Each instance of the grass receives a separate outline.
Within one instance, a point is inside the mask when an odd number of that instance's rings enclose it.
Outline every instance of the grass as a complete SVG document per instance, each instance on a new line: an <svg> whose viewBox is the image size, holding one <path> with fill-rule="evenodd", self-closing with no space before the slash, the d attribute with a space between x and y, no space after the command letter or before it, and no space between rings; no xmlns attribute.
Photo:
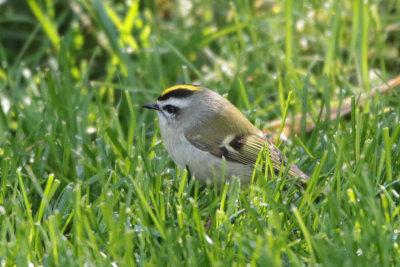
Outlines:
<svg viewBox="0 0 400 267"><path fill-rule="evenodd" d="M386 95L377 95L361 107L357 106L359 93L371 91L400 73L398 21L400 6L398 1L272 1L169 1L132 1L131 5L106 1L29 1L5 1L0 8L0 211L0 262L2 266L61 265L115 266L186 265L238 266L249 265L397 266L400 258L399 238L400 124L400 95L396 88ZM259 127L276 118L310 114L317 128L306 134L306 119L300 120L302 133L279 145L286 155L312 177L304 190L299 190L294 179L285 179L285 173L274 177L262 176L249 187L242 187L236 179L219 190L210 185L203 186L175 166L164 148L154 114L140 108L141 104L151 102L167 87L179 83L203 84L225 95ZM319 111L339 104L347 97L352 97L352 111L349 118L321 119Z"/></svg>

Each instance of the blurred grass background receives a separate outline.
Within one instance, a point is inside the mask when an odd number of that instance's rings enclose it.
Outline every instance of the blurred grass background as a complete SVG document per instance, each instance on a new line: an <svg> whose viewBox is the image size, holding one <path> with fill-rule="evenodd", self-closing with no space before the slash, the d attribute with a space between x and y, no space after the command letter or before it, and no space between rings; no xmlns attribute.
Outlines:
<svg viewBox="0 0 400 267"><path fill-rule="evenodd" d="M361 92L367 93L400 73L400 0L309 1L237 0L233 1L187 0L120 1L80 0L1 0L0 8L0 265L5 266L50 266L59 265L114 266L185 265L197 266L257 265L392 266L398 265L400 257L399 237L400 125L400 93L394 89L388 95L377 95L360 108L356 105ZM223 94L243 111L260 129L270 120L282 117L290 94L288 117L309 114L317 128L308 135L305 131L305 120L301 121L303 132L279 147L312 178L304 192L299 190L293 181L279 178L259 179L251 187L243 188L236 180L220 190L199 184L175 167L162 144L154 114L140 109L140 104L152 102L165 88L180 83L202 84ZM347 119L321 120L319 110L339 105L347 97L353 97L352 113ZM207 231L208 218L213 218Z"/></svg>

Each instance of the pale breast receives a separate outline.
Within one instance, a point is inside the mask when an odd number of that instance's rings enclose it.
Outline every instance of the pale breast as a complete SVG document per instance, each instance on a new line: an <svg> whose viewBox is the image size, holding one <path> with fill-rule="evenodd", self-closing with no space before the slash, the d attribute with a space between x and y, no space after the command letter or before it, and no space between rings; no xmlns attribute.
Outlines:
<svg viewBox="0 0 400 267"><path fill-rule="evenodd" d="M221 180L223 171L223 164L225 164L225 178L229 181L232 176L238 176L243 184L248 184L251 180L253 170L252 166L242 164L229 161L222 162L223 160L207 152L201 150L195 147L190 143L187 140L183 134L176 134L172 135L167 131L162 132L164 142L169 154L179 168L184 169L187 165L195 178L205 184L207 180L214 181L214 174L218 183ZM168 139L163 136L168 135Z"/></svg>

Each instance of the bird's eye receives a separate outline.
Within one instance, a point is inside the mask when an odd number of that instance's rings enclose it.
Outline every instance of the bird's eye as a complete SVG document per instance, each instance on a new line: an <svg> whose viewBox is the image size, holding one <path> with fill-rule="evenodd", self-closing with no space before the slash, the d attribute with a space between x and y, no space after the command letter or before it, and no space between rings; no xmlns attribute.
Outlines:
<svg viewBox="0 0 400 267"><path fill-rule="evenodd" d="M172 114L176 114L178 112L179 108L175 106L171 105L167 105L163 107L163 111L164 110L169 113Z"/></svg>

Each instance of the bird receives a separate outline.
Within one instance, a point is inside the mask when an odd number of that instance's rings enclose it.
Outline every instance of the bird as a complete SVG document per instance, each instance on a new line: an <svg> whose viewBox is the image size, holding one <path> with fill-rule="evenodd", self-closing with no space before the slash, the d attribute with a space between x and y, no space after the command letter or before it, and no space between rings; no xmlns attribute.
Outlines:
<svg viewBox="0 0 400 267"><path fill-rule="evenodd" d="M274 172L278 174L282 167L289 168L287 176L291 178L298 177L304 181L310 178L294 164L289 165L287 159L277 147L257 128L245 117L241 111L228 100L216 92L204 86L183 84L169 87L160 95L155 103L142 105L143 108L157 111L160 132L166 148L173 161L182 169L188 168L191 174L201 183L205 183L216 180L219 186L222 181L223 173L228 182L234 176L238 177L242 185L248 185L252 180L255 166L261 151L268 151Z"/></svg>

